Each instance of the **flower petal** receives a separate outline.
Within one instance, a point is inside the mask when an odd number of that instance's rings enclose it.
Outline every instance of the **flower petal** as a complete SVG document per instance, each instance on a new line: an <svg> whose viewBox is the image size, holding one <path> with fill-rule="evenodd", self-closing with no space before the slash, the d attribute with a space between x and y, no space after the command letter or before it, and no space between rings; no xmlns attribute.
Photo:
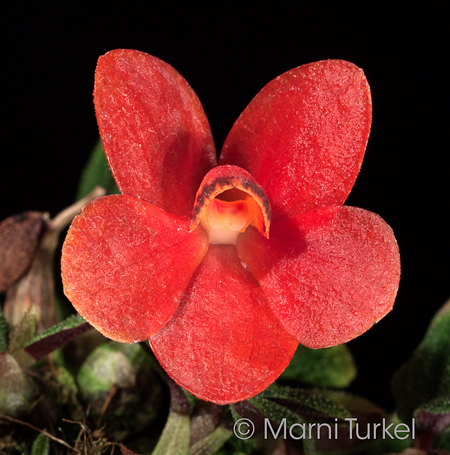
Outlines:
<svg viewBox="0 0 450 455"><path fill-rule="evenodd" d="M62 275L65 294L83 318L106 336L114 340L124 342L134 342L148 339L164 325L174 312L195 270L208 249L208 236L200 229L189 234L189 220L166 212L152 205L128 195L115 195L100 198L87 205L75 219L67 235L62 251Z"/></svg>
<svg viewBox="0 0 450 455"><path fill-rule="evenodd" d="M348 341L363 333L390 311L394 302L400 278L400 264L398 247L391 228L377 215L354 207L332 207L318 209L294 218L272 222L271 240L266 240L253 229L247 231L239 237L237 247L239 256L250 268L259 282L274 313L287 331L297 338L300 343L311 348L321 348L340 344Z"/></svg>
<svg viewBox="0 0 450 455"><path fill-rule="evenodd" d="M220 404L236 402L246 399L262 391L279 376L288 364L294 353L298 343L282 329L268 307L263 294L252 274L243 268L236 253L236 247L229 245L210 245L208 252L195 274L174 316L150 341L152 348L165 370L183 387L200 398Z"/></svg>
<svg viewBox="0 0 450 455"><path fill-rule="evenodd" d="M176 70L166 63L150 55L135 50L114 50L99 58L95 79L94 99L100 132L107 157L118 186L122 193L135 196L175 214L190 216L196 191L204 176L216 163L215 149L208 122L202 107L194 91Z"/></svg>
<svg viewBox="0 0 450 455"><path fill-rule="evenodd" d="M270 201L274 219L295 215L319 206L342 205L351 190L361 165L370 130L371 118L371 101L370 90L363 71L351 63L340 60L328 60L305 65L284 73L265 86L243 112L234 125L225 142L219 163L238 165L248 170L264 189Z"/></svg>

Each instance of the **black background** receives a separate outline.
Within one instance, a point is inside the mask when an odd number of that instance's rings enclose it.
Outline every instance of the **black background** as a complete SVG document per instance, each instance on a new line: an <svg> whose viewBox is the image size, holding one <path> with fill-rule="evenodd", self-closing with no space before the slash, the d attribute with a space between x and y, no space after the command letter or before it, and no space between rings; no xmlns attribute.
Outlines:
<svg viewBox="0 0 450 455"><path fill-rule="evenodd" d="M372 132L362 170L347 203L378 213L394 228L402 256L402 279L394 310L366 334L350 343L360 370L352 390L372 399L391 410L395 406L389 390L391 374L404 362L421 339L432 316L450 295L450 281L448 125L448 39L445 7L393 3L387 8L364 6L367 2L353 2L351 7L341 2L243 2L238 3L152 2L47 2L21 2L3 12L2 69L2 141L0 190L0 218L26 210L48 211L54 215L73 201L79 175L98 136L92 100L94 70L98 56L114 48L134 48L154 55L170 63L184 76L197 93L208 115L218 150L236 118L262 86L281 73L302 64L329 58L346 59L363 68L371 86L374 110Z"/></svg>

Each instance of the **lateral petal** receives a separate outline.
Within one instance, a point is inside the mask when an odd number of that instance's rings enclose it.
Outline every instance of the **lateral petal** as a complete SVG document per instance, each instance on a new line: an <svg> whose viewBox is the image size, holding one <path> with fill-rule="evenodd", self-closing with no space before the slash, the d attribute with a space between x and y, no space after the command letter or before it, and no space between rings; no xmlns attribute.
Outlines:
<svg viewBox="0 0 450 455"><path fill-rule="evenodd" d="M177 215L190 216L197 189L203 177L216 163L215 149L209 125L202 107L195 93L182 76L171 66L155 57L135 50L119 49L110 52L99 58L95 76L94 100L99 128L107 158L121 193L133 195Z"/></svg>
<svg viewBox="0 0 450 455"><path fill-rule="evenodd" d="M220 404L242 401L262 391L279 376L289 363L298 344L295 339L285 332L268 307L264 295L252 274L243 268L237 255L235 245L210 245L208 252L195 274L177 310L169 322L149 341L161 364L171 377L184 388L200 398Z"/></svg>
<svg viewBox="0 0 450 455"><path fill-rule="evenodd" d="M369 86L362 70L351 63L340 60L327 60L304 65L284 73L266 85L255 97L234 124L224 144L219 163L237 165L248 170L264 189L270 201L274 219L296 215L320 206L342 205L351 190L362 162L371 126L371 99Z"/></svg>
<svg viewBox="0 0 450 455"><path fill-rule="evenodd" d="M376 214L357 208L344 206L318 209L294 218L271 223L271 240L266 240L253 229L247 231L239 237L237 247L240 258L248 265L263 289L270 307L285 329L302 344L311 348L321 348L341 344L361 335L391 310L397 292L400 275L400 261L398 247L391 228Z"/></svg>
<svg viewBox="0 0 450 455"><path fill-rule="evenodd" d="M128 195L114 195L97 199L87 205L72 223L63 246L62 257L62 276L65 294L83 318L107 337L120 342L135 342L147 339L156 333L173 314L194 272L206 253L208 246L208 237L200 228L189 234L190 220L164 211L159 208Z"/></svg>

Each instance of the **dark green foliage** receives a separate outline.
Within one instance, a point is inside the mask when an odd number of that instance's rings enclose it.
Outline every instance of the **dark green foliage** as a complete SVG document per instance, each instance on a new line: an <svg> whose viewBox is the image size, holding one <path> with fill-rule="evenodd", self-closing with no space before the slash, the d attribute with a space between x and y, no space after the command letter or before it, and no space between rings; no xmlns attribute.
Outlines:
<svg viewBox="0 0 450 455"><path fill-rule="evenodd" d="M450 303L447 303L433 319L423 340L411 357L395 374L392 384L393 393L396 400L398 413L401 419L407 421L411 419L416 409L434 399L450 395Z"/></svg>
<svg viewBox="0 0 450 455"><path fill-rule="evenodd" d="M82 174L77 192L76 199L77 200L84 198L97 186L101 186L105 189L107 194L112 194L119 193L115 181L109 168L108 163L103 148L101 140L99 140L94 148Z"/></svg>

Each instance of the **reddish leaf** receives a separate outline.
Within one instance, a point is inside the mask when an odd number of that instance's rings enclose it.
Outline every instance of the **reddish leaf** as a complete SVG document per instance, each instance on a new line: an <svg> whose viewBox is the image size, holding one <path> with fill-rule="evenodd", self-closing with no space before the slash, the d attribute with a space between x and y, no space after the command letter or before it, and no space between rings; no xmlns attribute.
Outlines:
<svg viewBox="0 0 450 455"><path fill-rule="evenodd" d="M75 327L66 329L43 338L25 347L25 351L29 354L36 360L43 358L46 355L63 346L74 338L93 328L89 323L86 322Z"/></svg>
<svg viewBox="0 0 450 455"><path fill-rule="evenodd" d="M100 198L87 205L72 224L63 247L62 262L62 275L65 293L82 317L107 337L120 342L134 342L148 339L165 324L174 311L195 270L205 254L208 244L207 236L201 229L189 234L189 219L166 212L131 196L115 195Z"/></svg>
<svg viewBox="0 0 450 455"><path fill-rule="evenodd" d="M250 268L259 282L274 313L286 330L297 338L300 343L311 348L321 348L340 344L348 341L363 333L390 311L394 302L400 277L400 264L398 247L391 229L378 215L353 207L334 207L315 210L292 219L287 219L272 223L270 241L266 240L254 230L247 230L240 238L237 245L239 256Z"/></svg>
<svg viewBox="0 0 450 455"><path fill-rule="evenodd" d="M121 443L119 445L122 455L141 455L137 453L132 451L125 446Z"/></svg>
<svg viewBox="0 0 450 455"><path fill-rule="evenodd" d="M190 216L196 191L207 171L216 164L215 149L208 122L197 96L181 75L166 63L152 56L133 50L114 50L99 58L95 81L94 98L99 127L106 155L118 186L122 193L135 196L175 214Z"/></svg>
<svg viewBox="0 0 450 455"><path fill-rule="evenodd" d="M287 72L273 80L262 89L237 120L225 142L219 164L233 164L247 169L264 189L270 201L274 219L298 214L318 206L341 205L349 194L360 168L369 134L371 121L371 103L370 90L362 70L348 62L339 60L328 60L305 65Z"/></svg>
<svg viewBox="0 0 450 455"><path fill-rule="evenodd" d="M173 379L186 389L200 398L220 404L241 401L260 392L276 379L287 366L297 347L297 342L285 332L273 316L267 305L263 294L252 274L243 268L236 253L236 247L228 245L210 245L208 252L195 274L177 310L171 319L150 341L152 347L161 364Z"/></svg>
<svg viewBox="0 0 450 455"><path fill-rule="evenodd" d="M422 431L428 431L434 435L437 435L450 425L450 413L435 413L429 412L419 411L415 413L418 423L418 428Z"/></svg>

